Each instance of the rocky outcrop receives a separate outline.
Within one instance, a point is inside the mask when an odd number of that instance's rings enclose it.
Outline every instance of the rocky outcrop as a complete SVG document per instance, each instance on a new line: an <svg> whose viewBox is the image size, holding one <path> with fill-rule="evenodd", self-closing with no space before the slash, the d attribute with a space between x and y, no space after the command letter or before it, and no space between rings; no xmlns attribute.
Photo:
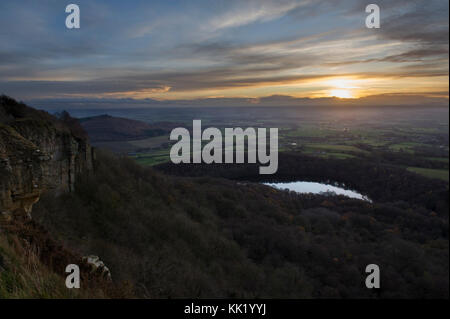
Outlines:
<svg viewBox="0 0 450 319"><path fill-rule="evenodd" d="M98 256L92 255L88 255L90 256L83 256L82 261L86 263L90 268L90 272L98 275L107 280L112 280L111 274L109 268L102 262Z"/></svg>
<svg viewBox="0 0 450 319"><path fill-rule="evenodd" d="M0 100L0 213L6 214L17 213L31 214L32 204L38 201L43 191L53 191L57 193L65 192L73 190L76 175L91 170L93 166L93 151L86 137L79 133L79 128L73 128L67 122L56 118L45 112L33 109L1 95Z"/></svg>

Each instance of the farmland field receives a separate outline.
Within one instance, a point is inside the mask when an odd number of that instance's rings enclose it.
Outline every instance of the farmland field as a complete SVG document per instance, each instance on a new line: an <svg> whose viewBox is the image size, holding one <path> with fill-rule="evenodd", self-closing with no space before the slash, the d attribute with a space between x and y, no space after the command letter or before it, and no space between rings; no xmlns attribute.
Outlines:
<svg viewBox="0 0 450 319"><path fill-rule="evenodd" d="M231 113L224 108L215 107L213 108L143 109L129 110L125 113L112 109L109 114L154 123L159 121L178 123L189 129L193 119L202 119L202 128L217 127L223 132L225 127L276 127L279 131L279 151L299 153L315 157L341 160L359 158L365 161L376 161L399 167L424 176L448 181L449 132L448 117L448 109L440 108L415 108L406 112L401 108L360 108L335 110L329 107L326 112L312 108L290 107L274 108L270 107L260 108L256 107L236 108ZM169 141L169 133L165 135L136 140L101 142L95 143L97 147L109 149L116 153L125 154L133 158L142 165L156 165L170 160L169 156L170 148L175 141ZM96 115L84 110L83 115Z"/></svg>

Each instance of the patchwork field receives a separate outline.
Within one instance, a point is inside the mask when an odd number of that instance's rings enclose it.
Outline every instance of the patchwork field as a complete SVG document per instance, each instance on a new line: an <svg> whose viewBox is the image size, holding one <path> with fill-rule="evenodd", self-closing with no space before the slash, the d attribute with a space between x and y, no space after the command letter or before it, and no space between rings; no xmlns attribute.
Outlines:
<svg viewBox="0 0 450 319"><path fill-rule="evenodd" d="M302 108L237 108L231 113L229 109L215 108L203 108L169 109L154 109L130 111L116 115L136 119L144 119L150 123L162 120L168 128L172 122L189 129L193 119L202 119L202 128L217 127L222 131L228 127L267 127L276 127L279 131L279 152L297 152L317 157L344 160L350 158L359 158L365 161L377 161L400 167L424 176L448 181L449 153L449 136L448 109L411 109L406 112L401 108L330 110L323 112L319 110ZM122 141L96 142L95 146L109 149L113 152L128 155L143 165L154 165L168 161L171 146L174 142L169 141L169 132L160 136Z"/></svg>

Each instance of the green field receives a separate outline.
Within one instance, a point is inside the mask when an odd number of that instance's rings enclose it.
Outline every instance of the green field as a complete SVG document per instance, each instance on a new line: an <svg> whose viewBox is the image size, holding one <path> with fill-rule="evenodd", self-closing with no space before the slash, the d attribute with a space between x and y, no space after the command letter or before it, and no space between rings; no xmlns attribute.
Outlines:
<svg viewBox="0 0 450 319"><path fill-rule="evenodd" d="M306 154L313 157L344 160L357 158L362 160L403 167L422 176L448 181L448 124L440 113L432 113L412 110L410 114L401 113L401 116L376 113L374 118L373 110L364 111L360 110L349 111L344 113L331 111L328 115L323 112L314 113L301 110L289 109L289 113L285 114L262 109L251 116L246 114L224 117L217 115L215 110L206 114L206 118L202 124L204 128L211 125L220 129L223 135L225 127L252 127L256 124L260 127L279 127L279 152L296 152ZM156 137L143 140L111 143L110 147L123 154L127 154L143 165L153 165L170 160L168 154L172 144L167 137ZM188 118L179 117L176 121L189 123ZM172 114L166 114L165 118L172 118ZM363 115L360 119L358 113Z"/></svg>
<svg viewBox="0 0 450 319"><path fill-rule="evenodd" d="M170 158L168 155L160 155L162 156L136 157L135 160L136 162L142 165L147 166L151 166L167 162L171 159Z"/></svg>
<svg viewBox="0 0 450 319"><path fill-rule="evenodd" d="M367 153L367 151L362 150L354 146L350 145L344 145L324 144L306 144L305 147L306 149L324 151L328 151L332 153L341 152L346 152L363 153Z"/></svg>
<svg viewBox="0 0 450 319"><path fill-rule="evenodd" d="M427 157L426 159L433 161L439 162L446 163L448 164L449 162L449 158L441 157Z"/></svg>
<svg viewBox="0 0 450 319"><path fill-rule="evenodd" d="M313 127L303 127L295 130L291 130L286 133L285 136L290 137L325 137L330 134L332 133L332 131L325 129Z"/></svg>
<svg viewBox="0 0 450 319"><path fill-rule="evenodd" d="M155 165L166 162L170 160L170 149L162 149L158 150L154 150L147 152L143 153L139 153L135 155L131 155L130 157L134 159L137 162L142 165L150 166Z"/></svg>
<svg viewBox="0 0 450 319"><path fill-rule="evenodd" d="M414 150L415 149L413 148L427 146L421 143L409 142L404 142L406 143L403 143L393 144L388 147L393 151L401 151L410 153L414 153Z"/></svg>
<svg viewBox="0 0 450 319"><path fill-rule="evenodd" d="M448 170L440 169L433 169L414 167L408 167L407 170L421 175L430 178L440 179L448 182L449 180L449 172Z"/></svg>
<svg viewBox="0 0 450 319"><path fill-rule="evenodd" d="M315 151L304 151L303 154L306 154L315 156L323 158L335 158L340 159L355 158L355 156L350 154L334 152L318 153Z"/></svg>

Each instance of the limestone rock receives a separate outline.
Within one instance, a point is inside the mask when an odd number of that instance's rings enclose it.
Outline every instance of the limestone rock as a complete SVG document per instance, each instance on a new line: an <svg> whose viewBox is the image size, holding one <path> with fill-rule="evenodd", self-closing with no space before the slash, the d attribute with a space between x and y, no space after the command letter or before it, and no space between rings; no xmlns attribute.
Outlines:
<svg viewBox="0 0 450 319"><path fill-rule="evenodd" d="M99 257L94 255L88 255L90 256L85 256L81 259L91 267L91 272L94 273L98 273L104 278L108 280L112 280L111 275L109 268L105 266L105 264L101 261Z"/></svg>
<svg viewBox="0 0 450 319"><path fill-rule="evenodd" d="M42 192L51 190L57 193L65 192L73 190L76 175L91 170L93 166L93 151L87 139L83 136L77 136L66 123L43 111L38 111L4 96L0 96L0 213L5 214L12 214L16 211L24 211L29 215L33 206L39 199Z"/></svg>

